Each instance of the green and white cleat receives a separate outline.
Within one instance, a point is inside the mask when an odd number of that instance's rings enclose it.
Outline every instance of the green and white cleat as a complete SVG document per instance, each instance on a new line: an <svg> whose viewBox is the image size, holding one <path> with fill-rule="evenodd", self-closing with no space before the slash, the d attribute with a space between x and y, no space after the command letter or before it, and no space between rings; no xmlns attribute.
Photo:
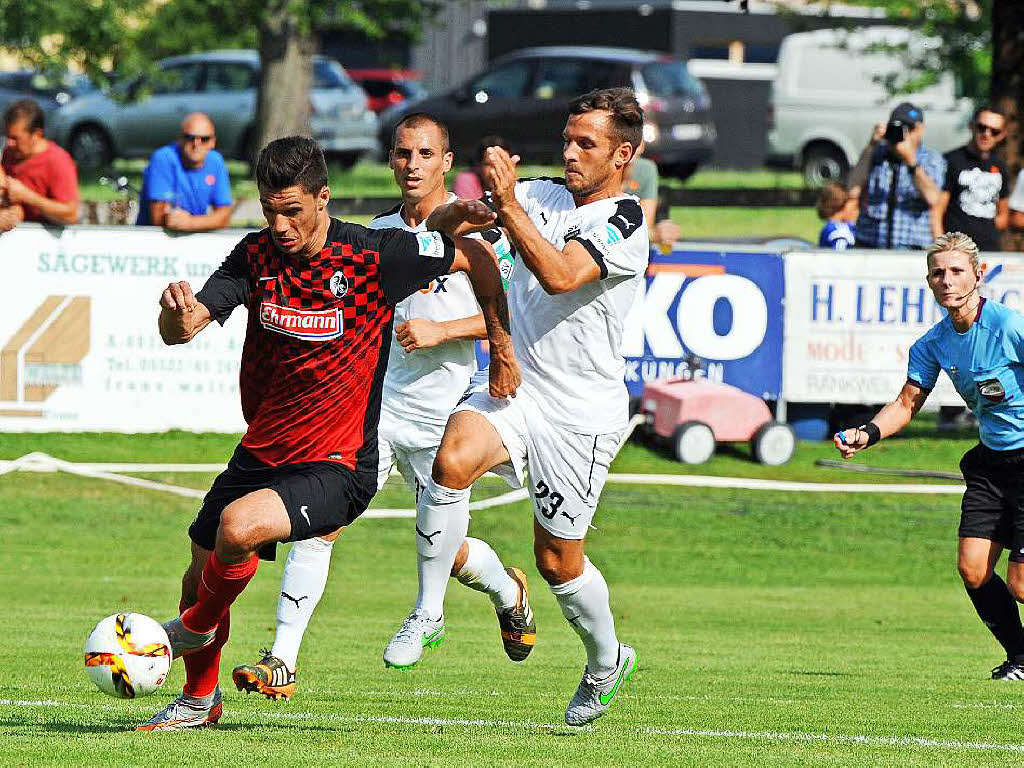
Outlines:
<svg viewBox="0 0 1024 768"><path fill-rule="evenodd" d="M385 666L401 670L408 670L414 667L421 657L424 648L435 648L441 645L446 635L446 630L443 615L434 621L421 611L414 611L404 622L388 644L383 655Z"/></svg>
<svg viewBox="0 0 1024 768"><path fill-rule="evenodd" d="M200 698L181 694L165 708L157 713L149 720L135 729L138 731L154 731L177 730L215 725L223 713L222 697L219 685L211 696Z"/></svg>
<svg viewBox="0 0 1024 768"><path fill-rule="evenodd" d="M636 653L632 647L620 643L617 667L609 676L600 679L592 677L586 668L579 686L568 706L565 716L566 723L571 726L582 726L602 716L607 710L625 682L629 680L636 668Z"/></svg>

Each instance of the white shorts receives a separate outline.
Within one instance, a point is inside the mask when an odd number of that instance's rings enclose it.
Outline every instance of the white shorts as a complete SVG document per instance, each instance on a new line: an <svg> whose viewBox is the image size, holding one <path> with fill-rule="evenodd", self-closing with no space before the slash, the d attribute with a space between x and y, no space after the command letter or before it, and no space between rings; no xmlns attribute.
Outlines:
<svg viewBox="0 0 1024 768"><path fill-rule="evenodd" d="M377 488L382 489L392 469L395 466L417 498L431 474L433 462L445 430L445 424L435 424L404 420L386 409L382 409L378 433L378 449L379 455Z"/></svg>
<svg viewBox="0 0 1024 768"><path fill-rule="evenodd" d="M523 469L528 470L530 492L533 499L536 519L543 528L558 538L579 540L584 538L595 514L597 504L624 430L603 434L581 434L552 424L546 417L542 406L521 389L514 398L498 399L490 397L485 382L456 407L454 412L473 411L483 416L497 431L510 457L510 462L491 469L514 487L523 487Z"/></svg>

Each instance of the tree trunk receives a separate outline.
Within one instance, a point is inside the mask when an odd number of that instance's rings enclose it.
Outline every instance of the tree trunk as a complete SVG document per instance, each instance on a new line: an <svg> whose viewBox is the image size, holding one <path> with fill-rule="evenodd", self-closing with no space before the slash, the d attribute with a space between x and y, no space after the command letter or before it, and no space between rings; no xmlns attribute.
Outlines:
<svg viewBox="0 0 1024 768"><path fill-rule="evenodd" d="M1017 0L994 0L992 11L992 66L991 101L1006 114L1007 133L1004 142L1004 156L1010 175L1012 185L1022 164L1022 119L1021 109L1024 104L1024 4ZM1018 230L1009 229L1004 233L1002 247L1006 250L1019 251L1024 249L1024 233Z"/></svg>
<svg viewBox="0 0 1024 768"><path fill-rule="evenodd" d="M302 33L299 21L294 15L291 0L270 0L265 18L259 29L259 47L261 66L255 133L252 139L250 155L254 160L260 149L273 139L291 135L310 135L310 92L312 81L312 57L315 47L312 37Z"/></svg>
<svg viewBox="0 0 1024 768"><path fill-rule="evenodd" d="M994 0L992 12L993 38L991 95L993 102L1005 112L1007 119L1007 132L1004 148L1004 155L1011 172L1015 174L1021 168L1022 143L1021 108L1024 104L1024 4L1017 0Z"/></svg>

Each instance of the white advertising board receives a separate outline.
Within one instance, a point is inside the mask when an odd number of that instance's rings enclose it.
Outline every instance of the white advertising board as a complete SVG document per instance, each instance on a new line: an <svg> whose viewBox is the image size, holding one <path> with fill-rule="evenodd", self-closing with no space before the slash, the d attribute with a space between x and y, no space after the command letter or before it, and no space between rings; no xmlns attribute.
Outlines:
<svg viewBox="0 0 1024 768"><path fill-rule="evenodd" d="M196 292L243 234L241 230L174 237L157 228L93 227L46 228L26 224L0 236L0 261L4 269L4 312L0 314L0 431L160 431L172 428L220 431L244 431L238 392L238 362L246 324L245 311L237 309L223 328L213 327L187 345L165 346L157 333L158 299L169 281L188 280Z"/></svg>
<svg viewBox="0 0 1024 768"><path fill-rule="evenodd" d="M785 313L783 355L783 397L790 402L822 402L874 404L892 401L906 380L908 348L930 327L945 317L945 311L936 305L925 280L926 269L924 252L810 251L785 254ZM1021 311L1024 286L1024 255L999 253L981 255L988 270L981 294ZM964 404L943 374L928 401L929 407Z"/></svg>

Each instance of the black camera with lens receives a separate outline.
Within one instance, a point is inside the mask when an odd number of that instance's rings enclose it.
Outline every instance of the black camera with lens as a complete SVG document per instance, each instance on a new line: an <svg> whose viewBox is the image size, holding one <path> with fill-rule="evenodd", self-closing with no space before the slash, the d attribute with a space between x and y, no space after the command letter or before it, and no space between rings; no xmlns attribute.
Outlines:
<svg viewBox="0 0 1024 768"><path fill-rule="evenodd" d="M887 124L884 136L885 141L892 147L901 142L906 138L907 130L909 126L901 120L892 120Z"/></svg>

